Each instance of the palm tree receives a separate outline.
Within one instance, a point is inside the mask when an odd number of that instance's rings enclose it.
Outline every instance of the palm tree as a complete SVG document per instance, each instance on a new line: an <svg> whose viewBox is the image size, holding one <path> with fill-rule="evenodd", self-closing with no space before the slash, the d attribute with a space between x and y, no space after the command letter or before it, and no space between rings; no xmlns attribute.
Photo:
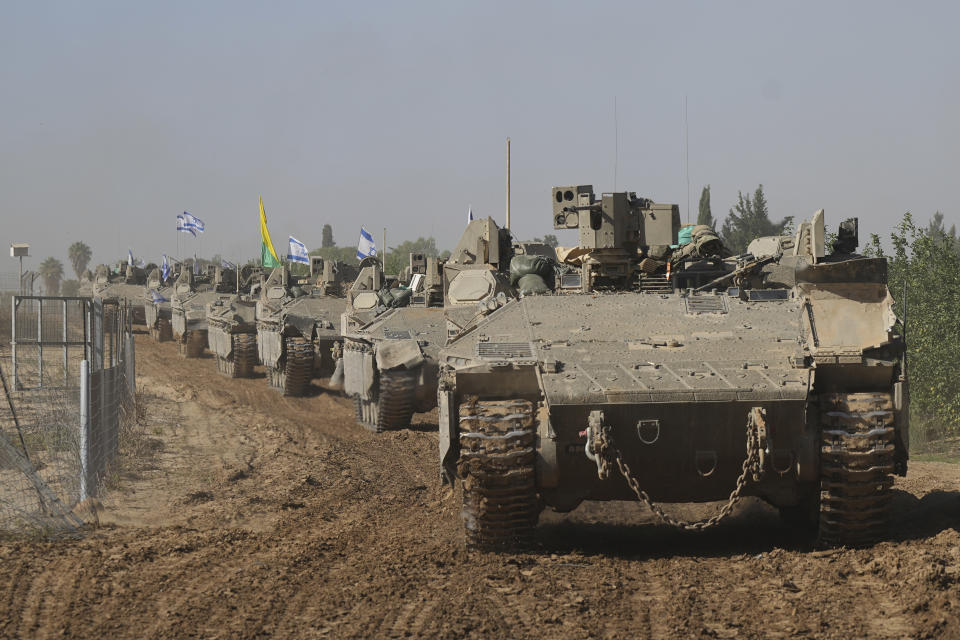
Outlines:
<svg viewBox="0 0 960 640"><path fill-rule="evenodd" d="M39 265L39 273L44 281L46 295L57 295L64 272L62 263L54 257L48 257Z"/></svg>
<svg viewBox="0 0 960 640"><path fill-rule="evenodd" d="M68 249L68 256L70 261L78 279L81 279L83 273L86 269L91 259L92 255L91 249L83 242L77 241L70 245Z"/></svg>

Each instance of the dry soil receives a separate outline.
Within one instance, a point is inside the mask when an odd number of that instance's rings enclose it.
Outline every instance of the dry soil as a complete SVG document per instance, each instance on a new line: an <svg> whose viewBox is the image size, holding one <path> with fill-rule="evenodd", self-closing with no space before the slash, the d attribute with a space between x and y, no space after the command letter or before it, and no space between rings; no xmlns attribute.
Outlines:
<svg viewBox="0 0 960 640"><path fill-rule="evenodd" d="M817 551L782 525L771 508L746 500L729 520L703 534L683 534L657 524L638 504L589 505L566 515L544 513L536 550L514 555L467 553L462 543L458 493L439 483L434 415L420 416L412 429L375 436L355 426L350 402L317 386L309 398L288 399L268 388L265 379L231 380L218 376L212 359L182 360L171 343L157 345L144 335L137 335L137 361L148 414L141 459L127 467L99 513L100 525L81 539L54 541L0 540L0 637L254 638L281 637L332 638L691 638L945 638L960 637L960 464L913 462L908 476L896 483L895 514L889 540L867 549ZM670 507L690 515L693 507Z"/></svg>

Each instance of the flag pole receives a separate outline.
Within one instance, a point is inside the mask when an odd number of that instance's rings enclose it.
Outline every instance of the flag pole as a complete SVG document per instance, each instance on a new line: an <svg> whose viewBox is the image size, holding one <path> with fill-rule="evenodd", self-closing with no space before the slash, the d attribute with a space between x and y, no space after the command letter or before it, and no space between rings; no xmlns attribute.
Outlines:
<svg viewBox="0 0 960 640"><path fill-rule="evenodd" d="M510 147L511 142L508 136L506 140L507 153L506 198L506 213L505 228L509 230L511 223L510 211L511 183L511 171L510 162L511 158Z"/></svg>

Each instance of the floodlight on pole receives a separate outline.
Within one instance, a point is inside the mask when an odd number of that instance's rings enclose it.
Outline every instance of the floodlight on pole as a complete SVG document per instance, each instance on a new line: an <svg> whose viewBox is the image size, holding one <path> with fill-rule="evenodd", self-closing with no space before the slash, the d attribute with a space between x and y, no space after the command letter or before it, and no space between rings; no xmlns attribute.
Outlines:
<svg viewBox="0 0 960 640"><path fill-rule="evenodd" d="M23 284L22 280L23 272L23 257L29 257L29 244L25 243L12 243L10 247L10 253L11 257L19 258L19 268L18 291L18 295L23 295Z"/></svg>

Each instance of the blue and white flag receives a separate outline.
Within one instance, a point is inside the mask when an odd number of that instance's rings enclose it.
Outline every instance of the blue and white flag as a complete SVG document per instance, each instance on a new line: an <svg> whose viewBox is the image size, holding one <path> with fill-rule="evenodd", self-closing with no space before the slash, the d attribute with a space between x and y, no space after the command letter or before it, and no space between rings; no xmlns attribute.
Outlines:
<svg viewBox="0 0 960 640"><path fill-rule="evenodd" d="M128 249L128 266L129 266L133 267L135 263L134 262L132 251Z"/></svg>
<svg viewBox="0 0 960 640"><path fill-rule="evenodd" d="M183 215L177 215L177 230L183 232L187 232L191 233L196 238L196 229L192 226L188 226Z"/></svg>
<svg viewBox="0 0 960 640"><path fill-rule="evenodd" d="M201 233L205 231L205 226L202 220L185 211L183 214L183 217L185 225Z"/></svg>
<svg viewBox="0 0 960 640"><path fill-rule="evenodd" d="M194 275L199 275L200 273L200 264L198 260L195 255L194 260L193 267L193 271Z"/></svg>
<svg viewBox="0 0 960 640"><path fill-rule="evenodd" d="M310 261L307 249L304 244L292 236L289 236L289 246L287 258L289 262L295 262L305 264L309 264Z"/></svg>
<svg viewBox="0 0 960 640"><path fill-rule="evenodd" d="M474 218L472 212L472 206L468 205L468 213L467 220L468 224L475 219Z"/></svg>
<svg viewBox="0 0 960 640"><path fill-rule="evenodd" d="M377 251L376 246L372 236L364 227L361 227L360 235L357 252L357 258L362 259L368 257L377 256Z"/></svg>
<svg viewBox="0 0 960 640"><path fill-rule="evenodd" d="M169 302L169 299L160 294L155 290L151 289L152 299L153 303Z"/></svg>
<svg viewBox="0 0 960 640"><path fill-rule="evenodd" d="M224 268L232 270L236 270L236 265L227 260L222 258L221 261L221 267Z"/></svg>
<svg viewBox="0 0 960 640"><path fill-rule="evenodd" d="M142 269L142 267L143 269L146 265L145 261L141 258L139 259L137 259L137 266Z"/></svg>
<svg viewBox="0 0 960 640"><path fill-rule="evenodd" d="M167 256L166 254L163 254L162 262L161 267L161 277L163 281L166 281L170 274L170 268Z"/></svg>

